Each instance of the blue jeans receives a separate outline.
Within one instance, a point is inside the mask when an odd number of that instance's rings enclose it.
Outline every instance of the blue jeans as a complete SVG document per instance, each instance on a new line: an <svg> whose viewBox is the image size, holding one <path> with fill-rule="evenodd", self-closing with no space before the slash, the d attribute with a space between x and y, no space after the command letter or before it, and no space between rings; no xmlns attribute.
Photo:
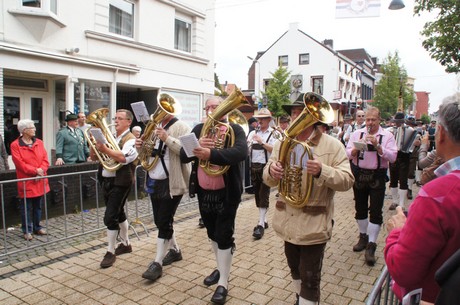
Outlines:
<svg viewBox="0 0 460 305"><path fill-rule="evenodd" d="M41 216L42 212L41 207L43 199L43 195L39 197L29 198L25 198L26 205L27 211L27 216L26 218L24 199L21 199L20 202L19 207L21 215L22 227L21 227L24 234L27 233L31 233L39 231L43 227L40 226ZM27 222L26 220L27 217Z"/></svg>

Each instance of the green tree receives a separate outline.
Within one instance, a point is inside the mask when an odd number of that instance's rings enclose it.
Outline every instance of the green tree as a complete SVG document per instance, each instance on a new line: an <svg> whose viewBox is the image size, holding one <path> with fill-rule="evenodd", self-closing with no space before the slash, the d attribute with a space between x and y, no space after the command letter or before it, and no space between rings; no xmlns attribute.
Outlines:
<svg viewBox="0 0 460 305"><path fill-rule="evenodd" d="M430 12L434 11L438 12L438 19L434 21L425 23L424 27L421 33L426 38L422 43L423 47L429 52L430 56L444 66L447 73L456 73L460 72L460 0L415 0L414 13L420 16L421 12L426 11Z"/></svg>
<svg viewBox="0 0 460 305"><path fill-rule="evenodd" d="M393 56L390 52L389 54L381 66L381 72L383 75L381 79L378 83L375 90L374 101L372 105L380 109L382 118L385 119L395 114L398 110L398 102L401 97L403 104L401 111L406 109L414 102L414 93L407 83L407 73L404 67L400 65L400 61L397 50Z"/></svg>
<svg viewBox="0 0 460 305"><path fill-rule="evenodd" d="M421 119L421 120L423 123L424 124L429 124L431 120L430 116L427 114L422 114Z"/></svg>
<svg viewBox="0 0 460 305"><path fill-rule="evenodd" d="M272 113L273 117L278 117L285 113L281 106L285 104L290 104L289 96L291 91L290 82L290 72L280 64L278 68L274 73L270 73L272 77L264 93L268 100L268 108Z"/></svg>

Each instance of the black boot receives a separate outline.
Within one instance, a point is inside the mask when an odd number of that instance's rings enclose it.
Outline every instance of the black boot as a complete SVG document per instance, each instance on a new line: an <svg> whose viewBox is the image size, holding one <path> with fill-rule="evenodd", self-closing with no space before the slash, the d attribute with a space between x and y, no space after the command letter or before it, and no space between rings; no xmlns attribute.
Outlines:
<svg viewBox="0 0 460 305"><path fill-rule="evenodd" d="M410 189L408 189L407 197L409 200L413 199L412 190Z"/></svg>
<svg viewBox="0 0 460 305"><path fill-rule="evenodd" d="M359 252L363 251L366 247L368 243L368 239L369 239L368 235L364 233L360 233L359 238L359 240L357 244L353 246L353 251L355 252Z"/></svg>
<svg viewBox="0 0 460 305"><path fill-rule="evenodd" d="M374 266L375 262L376 262L375 255L376 247L376 243L370 242L369 242L366 248L365 255L365 260L368 266Z"/></svg>

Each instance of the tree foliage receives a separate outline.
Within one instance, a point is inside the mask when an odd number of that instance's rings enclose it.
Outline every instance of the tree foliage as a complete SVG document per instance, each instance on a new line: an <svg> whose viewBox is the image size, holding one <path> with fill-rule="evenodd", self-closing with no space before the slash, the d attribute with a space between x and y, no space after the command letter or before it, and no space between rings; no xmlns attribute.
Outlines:
<svg viewBox="0 0 460 305"><path fill-rule="evenodd" d="M438 11L438 19L434 21L425 23L424 27L421 33L426 38L422 43L423 47L429 52L430 56L444 66L447 73L456 73L460 72L460 0L415 0L414 10L414 14L420 15L421 11Z"/></svg>
<svg viewBox="0 0 460 305"><path fill-rule="evenodd" d="M268 102L268 108L272 113L273 117L278 117L286 113L282 108L282 105L291 103L289 98L291 89L290 84L290 72L280 64L278 68L274 73L270 73L272 77L264 93L266 95Z"/></svg>
<svg viewBox="0 0 460 305"><path fill-rule="evenodd" d="M381 117L385 119L395 114L398 110L398 101L401 96L403 104L403 111L409 107L414 101L414 93L407 83L407 72L404 67L400 65L400 61L397 50L393 56L390 52L381 66L380 71L383 75L381 79L376 86L373 105L379 109L381 113Z"/></svg>
<svg viewBox="0 0 460 305"><path fill-rule="evenodd" d="M421 118L420 118L424 125L425 124L429 124L431 120L430 116L427 114L422 114Z"/></svg>
<svg viewBox="0 0 460 305"><path fill-rule="evenodd" d="M216 73L214 73L214 95L217 96L226 96L227 94L224 89L220 83L219 79Z"/></svg>

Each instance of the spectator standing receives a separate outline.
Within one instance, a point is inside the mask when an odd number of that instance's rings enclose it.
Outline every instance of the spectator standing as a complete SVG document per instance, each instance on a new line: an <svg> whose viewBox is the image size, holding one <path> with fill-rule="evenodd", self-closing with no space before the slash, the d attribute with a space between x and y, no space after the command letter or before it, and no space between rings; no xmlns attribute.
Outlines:
<svg viewBox="0 0 460 305"><path fill-rule="evenodd" d="M86 123L86 117L85 113L81 112L78 115L78 123L77 127L82 131L85 132L86 129L91 127L91 125Z"/></svg>
<svg viewBox="0 0 460 305"><path fill-rule="evenodd" d="M456 94L445 99L438 110L438 121L435 134L436 152L445 161L435 172L436 178L422 187L412 205L410 212L406 218L401 207L397 209L397 214L391 217L387 222L388 235L384 255L389 272L395 282L394 289L400 299L408 292L415 289L422 288L422 301L434 303L440 291L440 287L435 280L435 274L442 264L460 248L460 107L460 93Z"/></svg>
<svg viewBox="0 0 460 305"><path fill-rule="evenodd" d="M21 136L11 143L11 147L12 158L16 168L17 179L37 177L42 177L46 176L49 165L48 156L42 141L35 137L36 129L32 120L26 119L19 121L17 125ZM21 200L19 206L21 214L22 226L22 230L25 239L29 241L33 239L32 233L38 235L46 235L47 233L44 228L40 225L42 211L43 195L50 191L47 177L42 179L35 179L19 182L17 183L18 192L18 196Z"/></svg>
<svg viewBox="0 0 460 305"><path fill-rule="evenodd" d="M78 117L74 114L67 114L65 121L67 122L67 126L62 128L56 135L56 160L55 165L59 166L65 164L70 164L81 163L89 161L89 149L86 138L83 131L78 127Z"/></svg>
<svg viewBox="0 0 460 305"><path fill-rule="evenodd" d="M0 171L10 170L9 169L8 158L8 154L2 137L0 134Z"/></svg>
<svg viewBox="0 0 460 305"><path fill-rule="evenodd" d="M344 142L347 143L348 143L351 133L352 133L356 130L364 127L365 125L364 121L365 119L365 114L363 110L357 110L355 114L355 121L351 124L348 127L344 134Z"/></svg>
<svg viewBox="0 0 460 305"><path fill-rule="evenodd" d="M142 129L140 126L134 126L133 128L132 126L131 132L136 138L140 138L141 137Z"/></svg>

